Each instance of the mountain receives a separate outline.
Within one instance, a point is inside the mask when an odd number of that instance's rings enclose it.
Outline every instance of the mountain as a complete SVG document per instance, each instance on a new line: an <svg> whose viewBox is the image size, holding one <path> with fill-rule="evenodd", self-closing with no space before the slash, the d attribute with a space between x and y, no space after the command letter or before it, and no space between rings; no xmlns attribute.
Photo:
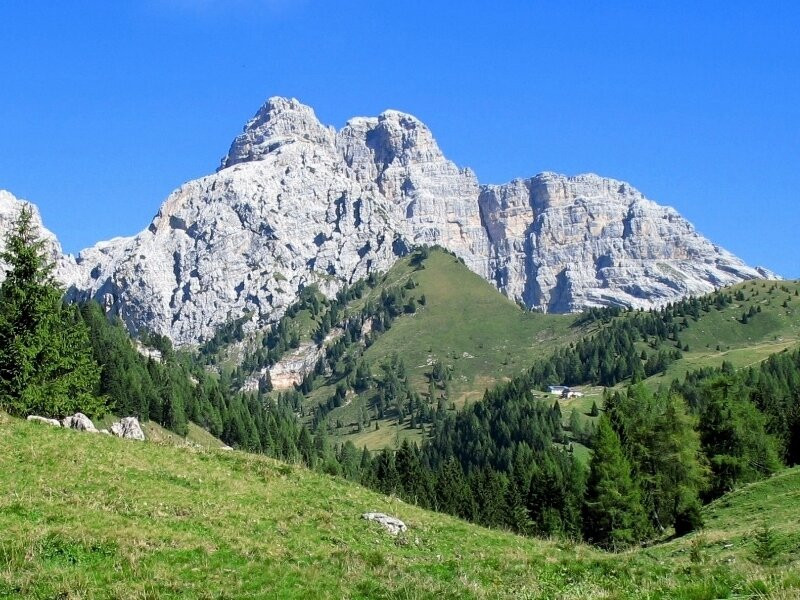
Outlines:
<svg viewBox="0 0 800 600"><path fill-rule="evenodd" d="M136 236L101 243L68 260L58 272L72 299L96 298L135 331L144 327L170 336L176 343L186 344L209 338L218 326L249 311L260 317L253 323L275 321L306 285L315 284L327 295L375 270L386 270L415 244L441 245L458 255L471 270L493 283L510 298L546 312L574 312L587 307L614 305L648 307L744 280L772 275L765 270L752 268L703 237L673 209L657 205L626 183L593 175L570 177L548 173L498 186L481 185L471 170L459 168L442 154L430 130L414 116L391 110L371 118L353 118L339 132L320 123L312 110L295 99L270 98L232 144L216 173L186 183L169 196L148 228Z"/></svg>
<svg viewBox="0 0 800 600"><path fill-rule="evenodd" d="M59 279L63 282L70 282L80 276L80 270L71 256L65 254L55 234L44 226L38 208L32 204L28 203L33 211L33 222L39 231L40 237L44 242L47 254L53 262ZM6 243L5 234L10 228L22 208L27 203L17 198L8 191L0 189L0 252L4 251ZM0 260L0 282L5 276L6 263Z"/></svg>

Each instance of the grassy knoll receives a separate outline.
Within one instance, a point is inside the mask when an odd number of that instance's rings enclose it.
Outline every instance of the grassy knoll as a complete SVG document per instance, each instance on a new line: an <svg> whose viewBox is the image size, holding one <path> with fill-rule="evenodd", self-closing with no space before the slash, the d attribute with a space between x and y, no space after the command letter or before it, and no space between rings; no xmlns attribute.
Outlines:
<svg viewBox="0 0 800 600"><path fill-rule="evenodd" d="M480 400L485 390L523 370L539 358L546 357L559 345L566 344L588 331L574 326L576 315L546 315L522 309L453 256L439 249L433 249L421 268L414 267L409 258L398 261L386 275L385 281L349 307L352 312L369 300L379 298L381 290L403 285L410 279L418 285L408 294L418 300L425 296L425 303L412 315L403 315L366 350L364 357L378 373L376 366L395 353L402 358L412 385L422 395L426 395L428 378L435 360L451 368L450 397L456 407ZM366 445L371 448L393 446L405 437L420 439L420 431L397 426L393 419L379 421L379 429L353 433L353 428L346 427L338 433L339 439L350 439L358 446ZM330 418L348 423L356 419L361 405L368 398L356 398L352 403L333 412ZM333 392L333 386L323 386L311 393L309 405L326 400Z"/></svg>
<svg viewBox="0 0 800 600"><path fill-rule="evenodd" d="M472 272L453 256L442 251L432 250L422 270L415 270L407 260L401 261L390 271L388 280L401 283L411 277L419 286L412 291L415 298L426 297L426 305L413 316L403 316L364 353L367 360L378 361L395 352L402 357L419 391L425 391L431 361L438 360L453 367L451 387L457 405L469 400L479 400L485 388L528 367L536 359L547 355L557 346L577 337L579 331L573 327L575 315L545 315L524 310L508 299L482 278Z"/></svg>
<svg viewBox="0 0 800 600"><path fill-rule="evenodd" d="M617 555L570 543L521 538L505 532L488 530L375 494L349 482L243 453L132 442L109 437L55 429L0 416L0 598L379 598L678 598L691 599L749 597L797 598L800 593L800 470L792 470L724 497L706 509L708 528L703 534ZM368 509L389 512L405 520L411 530L396 540L359 516ZM774 523L779 552L767 560L758 559L752 532L762 518Z"/></svg>

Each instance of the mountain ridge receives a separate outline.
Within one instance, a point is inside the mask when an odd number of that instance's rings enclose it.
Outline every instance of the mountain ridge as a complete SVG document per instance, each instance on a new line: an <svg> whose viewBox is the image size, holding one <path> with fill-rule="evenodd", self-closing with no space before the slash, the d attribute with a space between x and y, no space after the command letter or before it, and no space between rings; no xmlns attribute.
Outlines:
<svg viewBox="0 0 800 600"><path fill-rule="evenodd" d="M208 337L221 324L250 310L259 316L255 323L275 321L305 285L316 284L327 295L375 270L385 270L414 245L441 245L456 253L469 268L491 282L512 299L547 312L575 312L587 307L614 305L649 307L747 279L775 276L766 270L753 268L701 236L676 210L653 203L629 184L591 174L568 177L549 172L499 185L481 185L472 170L458 167L444 156L427 126L412 115L390 109L375 117L353 117L338 131L319 122L311 108L294 99L269 98L234 140L215 173L187 182L170 194L148 228L134 236L101 242L64 261L58 272L72 299L96 298L134 331L145 328L169 335L178 344L192 344Z"/></svg>

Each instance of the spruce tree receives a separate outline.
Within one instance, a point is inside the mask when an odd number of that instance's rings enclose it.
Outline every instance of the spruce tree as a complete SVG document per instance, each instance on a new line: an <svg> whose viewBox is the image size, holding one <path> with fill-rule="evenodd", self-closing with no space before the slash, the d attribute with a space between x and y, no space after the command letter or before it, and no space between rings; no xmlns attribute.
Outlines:
<svg viewBox="0 0 800 600"><path fill-rule="evenodd" d="M672 522L679 536L702 526L702 518L699 510L700 504L700 494L706 489L709 472L702 455L699 434L695 427L697 422L688 412L684 399L676 395L671 395L666 398L665 410L656 420L653 433L654 458L653 471L653 509L657 520L665 525Z"/></svg>
<svg viewBox="0 0 800 600"><path fill-rule="evenodd" d="M747 398L739 380L734 375L721 375L706 384L702 390L705 407L700 418L700 433L703 449L709 459L712 472L711 486L707 499L712 499L744 483L755 481L776 471L780 466L775 439L766 432L764 415Z"/></svg>
<svg viewBox="0 0 800 600"><path fill-rule="evenodd" d="M621 444L618 436L612 427L608 417L604 415L600 419L597 431L587 488L584 509L584 529L586 540L607 548L618 549L639 541L642 537L645 530L645 521L639 492L631 477L631 467L623 453Z"/></svg>
<svg viewBox="0 0 800 600"><path fill-rule="evenodd" d="M91 415L100 414L104 409L105 400L95 395L99 382L100 370L93 358L86 326L75 310L62 304L62 293L52 276L53 266L47 257L45 247L33 219L33 209L25 204L7 235L5 251L0 256L7 265L6 277L0 288L0 407L15 415L37 414L58 417L80 411Z"/></svg>

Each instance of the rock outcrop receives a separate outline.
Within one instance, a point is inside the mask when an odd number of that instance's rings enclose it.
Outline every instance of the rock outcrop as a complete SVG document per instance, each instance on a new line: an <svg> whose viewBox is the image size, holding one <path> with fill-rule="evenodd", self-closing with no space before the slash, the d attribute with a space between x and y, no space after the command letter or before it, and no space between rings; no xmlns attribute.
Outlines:
<svg viewBox="0 0 800 600"><path fill-rule="evenodd" d="M93 433L97 433L98 431L91 420L87 416L82 413L76 413L76 414L63 418L61 423L64 428Z"/></svg>
<svg viewBox="0 0 800 600"><path fill-rule="evenodd" d="M374 118L353 118L338 132L319 123L312 109L292 99L271 98L233 142L217 173L186 183L168 197L148 229L133 237L112 239L81 252L76 259L58 254L58 275L72 299L95 298L135 331L143 327L170 336L177 345L195 343L211 336L219 324L252 312L249 328L277 320L303 287L314 283L327 295L375 270L384 270L416 244L439 244L458 254L473 271L493 282L502 292L532 308L560 312L605 305L652 306L746 279L773 275L753 268L702 237L679 213L650 201L626 183L591 175L569 177L548 173L498 186L481 186L471 171L459 168L444 157L429 129L413 116L389 110ZM8 194L0 197L0 206L9 202Z"/></svg>
<svg viewBox="0 0 800 600"><path fill-rule="evenodd" d="M135 417L126 417L112 424L109 431L114 435L122 438L143 441L145 440L145 436L138 419Z"/></svg>
<svg viewBox="0 0 800 600"><path fill-rule="evenodd" d="M650 307L692 294L700 294L747 279L776 276L766 270L750 268L739 259L701 236L689 222L672 209L652 202L627 183L590 174L573 177L544 173L526 180L517 180L501 186L484 186L479 201L490 242L489 272L498 288L529 306L552 312L570 312L593 306L619 306Z"/></svg>
<svg viewBox="0 0 800 600"><path fill-rule="evenodd" d="M369 512L362 515L363 519L377 522L381 525L392 535L397 535L400 533L407 531L407 526L402 520L383 513Z"/></svg>
<svg viewBox="0 0 800 600"><path fill-rule="evenodd" d="M49 425L60 428L62 425L59 420L35 415L29 415L25 420L32 422L36 422Z"/></svg>

